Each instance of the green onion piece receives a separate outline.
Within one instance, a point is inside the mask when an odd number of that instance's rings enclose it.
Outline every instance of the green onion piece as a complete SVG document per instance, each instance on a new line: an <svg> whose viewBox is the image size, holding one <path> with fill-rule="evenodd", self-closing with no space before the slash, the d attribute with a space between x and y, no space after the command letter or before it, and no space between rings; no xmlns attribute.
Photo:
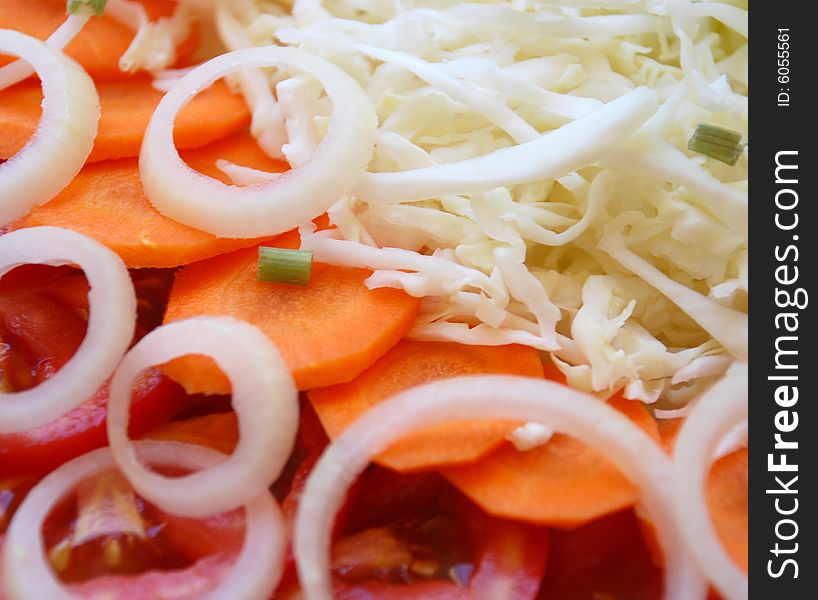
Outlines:
<svg viewBox="0 0 818 600"><path fill-rule="evenodd" d="M97 16L101 15L103 12L107 3L107 0L67 0L67 14L81 14L88 11Z"/></svg>
<svg viewBox="0 0 818 600"><path fill-rule="evenodd" d="M732 166L737 162L747 144L742 141L742 133L704 123L700 123L697 127L687 146L689 150L705 155Z"/></svg>
<svg viewBox="0 0 818 600"><path fill-rule="evenodd" d="M308 251L284 249L260 246L257 275L259 281L305 285L310 281L313 253Z"/></svg>

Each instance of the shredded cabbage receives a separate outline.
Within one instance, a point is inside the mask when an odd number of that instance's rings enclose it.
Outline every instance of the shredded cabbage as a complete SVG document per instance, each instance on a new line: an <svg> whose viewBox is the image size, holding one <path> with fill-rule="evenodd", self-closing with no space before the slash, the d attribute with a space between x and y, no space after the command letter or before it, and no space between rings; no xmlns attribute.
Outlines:
<svg viewBox="0 0 818 600"><path fill-rule="evenodd" d="M685 143L701 121L747 133L747 3L727 1L649 0L506 1L473 3L445 0L296 0L291 9L259 0L245 0L232 10L251 43L292 45L331 60L359 82L373 104L379 119L375 152L365 177L329 211L333 232L302 228L302 247L314 251L316 260L373 269L368 287L397 287L424 299L412 337L475 344L522 343L550 353L573 386L607 396L616 391L654 405L658 414L673 414L747 354L747 150L733 168L689 151ZM277 98L289 140L283 152L294 167L303 163L320 140L331 108L318 86L302 75L266 74ZM261 182L265 175L223 161L220 166L238 182Z"/></svg>

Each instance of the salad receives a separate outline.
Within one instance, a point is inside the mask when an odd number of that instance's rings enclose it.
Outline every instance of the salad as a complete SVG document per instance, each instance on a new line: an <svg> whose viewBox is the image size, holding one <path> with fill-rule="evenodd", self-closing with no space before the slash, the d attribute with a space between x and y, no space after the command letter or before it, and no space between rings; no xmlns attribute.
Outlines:
<svg viewBox="0 0 818 600"><path fill-rule="evenodd" d="M442 0L0 0L0 598L335 598L644 599L743 598L747 596L748 4L740 0L564 0L473 2Z"/></svg>

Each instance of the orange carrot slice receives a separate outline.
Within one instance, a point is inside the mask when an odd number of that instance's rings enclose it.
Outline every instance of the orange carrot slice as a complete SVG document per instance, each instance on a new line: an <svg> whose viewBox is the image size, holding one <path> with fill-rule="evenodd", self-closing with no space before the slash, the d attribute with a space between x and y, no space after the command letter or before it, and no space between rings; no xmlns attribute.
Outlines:
<svg viewBox="0 0 818 600"><path fill-rule="evenodd" d="M706 498L716 530L726 550L736 564L747 572L748 565L748 450L744 448L727 455L714 462L709 474L706 491ZM684 423L685 418L658 420L658 425L663 444L667 452L672 455L676 440ZM655 532L648 530L647 538L655 537ZM661 552L657 557L657 564L661 564Z"/></svg>
<svg viewBox="0 0 818 600"><path fill-rule="evenodd" d="M501 374L542 377L543 371L538 352L531 348L516 345L491 347L473 346L442 342L417 342L405 340L400 342L368 369L350 383L310 391L308 396L330 437L336 438L357 418L375 405L396 393L427 382L462 375ZM420 431L402 440L376 459L378 463L403 472L433 467L472 462L500 444L518 423L511 421L484 421L448 423Z"/></svg>
<svg viewBox="0 0 818 600"><path fill-rule="evenodd" d="M118 253L129 267L171 267L189 263L257 244L258 240L219 238L173 221L155 210L145 195L140 181L136 158L88 164L78 175L55 199L35 209L14 227L24 227L46 225L64 227L90 236ZM287 165L270 159L260 151L254 139L245 131L200 149L184 152L183 156L194 167L209 175L226 179L215 167L215 160L220 157L227 158L244 165L271 171L287 170Z"/></svg>
<svg viewBox="0 0 818 600"><path fill-rule="evenodd" d="M716 530L726 550L735 563L746 572L748 567L748 450L744 448L723 457L715 462L709 475L706 493L707 501Z"/></svg>
<svg viewBox="0 0 818 600"><path fill-rule="evenodd" d="M257 326L276 344L290 368L299 389L309 389L350 381L373 363L398 341L412 327L420 301L397 289L367 289L363 282L370 274L368 270L338 267L319 263L313 265L311 280L306 287L257 281L257 248L253 247L217 257L188 266L177 273L165 317L165 322L202 315L216 316L225 315L243 319ZM226 394L230 389L229 382L211 360L195 356L178 358L165 366L166 373L192 393ZM297 233L283 235L275 241L275 246L294 248L299 244Z"/></svg>
<svg viewBox="0 0 818 600"><path fill-rule="evenodd" d="M152 88L148 76L138 76L126 80L96 84L102 106L98 132L88 162L138 156L145 129L163 94ZM178 148L195 148L211 143L246 127L250 119L249 111L241 97L231 93L223 82L219 81L202 92L182 110L175 123L174 136ZM0 139L0 158L9 158L22 148L35 130L39 121L42 96L39 80L33 79L0 91L0 129L4 132Z"/></svg>
<svg viewBox="0 0 818 600"><path fill-rule="evenodd" d="M170 421L158 427L145 436L145 439L165 441L176 441L200 445L212 448L226 454L232 453L238 441L238 425L235 412L210 414L181 421Z"/></svg>
<svg viewBox="0 0 818 600"><path fill-rule="evenodd" d="M94 80L101 81L128 78L128 74L120 71L118 64L119 58L130 45L135 32L106 14L92 19L83 29L65 48L65 52L80 63ZM0 0L0 28L13 29L41 39L46 39L66 18L66 0ZM152 20L171 15L177 3L170 0L140 0ZM198 45L199 35L195 26L193 32L177 49L177 62L185 63ZM0 65L10 62L11 57L0 57Z"/></svg>
<svg viewBox="0 0 818 600"><path fill-rule="evenodd" d="M490 514L497 516L568 529L581 525L593 519L634 505L639 496L638 489L622 475L616 466L599 453L569 437L557 434L545 445L527 452L519 452L510 444L504 445L471 465L444 469L441 473L452 483ZM622 412L659 442L659 436L654 419L641 402L626 400L616 395L608 403Z"/></svg>

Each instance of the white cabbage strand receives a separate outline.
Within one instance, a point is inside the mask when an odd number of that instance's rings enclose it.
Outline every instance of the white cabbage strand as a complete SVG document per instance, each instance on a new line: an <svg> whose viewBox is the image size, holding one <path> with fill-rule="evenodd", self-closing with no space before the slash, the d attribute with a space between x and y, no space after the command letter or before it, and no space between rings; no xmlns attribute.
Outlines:
<svg viewBox="0 0 818 600"><path fill-rule="evenodd" d="M368 173L355 185L354 194L370 202L405 202L454 194L483 191L502 186L524 183L561 176L602 159L638 129L657 109L655 94L648 89L638 89L599 108L586 115L532 141L496 151L491 154L454 163L393 173Z"/></svg>
<svg viewBox="0 0 818 600"><path fill-rule="evenodd" d="M273 158L282 158L282 146L286 143L287 139L283 115L272 91L267 76L260 69L246 69L234 74L238 79L241 92L252 114L251 133L265 153ZM252 42L241 25L224 2L218 2L216 9L216 23L219 36L229 51L252 47Z"/></svg>

